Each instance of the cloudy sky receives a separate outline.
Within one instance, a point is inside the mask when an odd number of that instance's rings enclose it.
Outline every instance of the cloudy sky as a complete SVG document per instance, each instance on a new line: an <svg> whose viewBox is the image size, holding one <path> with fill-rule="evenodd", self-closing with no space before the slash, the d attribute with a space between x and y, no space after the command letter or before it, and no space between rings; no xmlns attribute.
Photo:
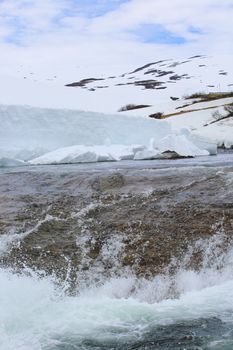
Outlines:
<svg viewBox="0 0 233 350"><path fill-rule="evenodd" d="M102 111L102 106L106 104L106 90L91 95L81 89L77 90L66 88L65 84L89 77L103 77L107 75L119 75L147 63L163 59L184 59L196 55L207 55L215 58L221 69L228 69L224 66L226 62L230 73L233 50L232 40L233 36L232 20L233 16L233 0L0 0L0 104L26 104L38 106L46 106L72 108L79 108ZM113 96L109 96L109 111L115 99L119 106L124 97L124 92L118 92ZM191 71L187 72L192 75Z"/></svg>
<svg viewBox="0 0 233 350"><path fill-rule="evenodd" d="M33 63L38 66L43 67L61 63L68 66L75 64L86 66L110 66L115 67L128 64L133 65L145 62L149 59L171 57L186 57L192 54L207 54L211 55L224 54L232 54L233 50L232 46L233 30L232 22L233 14L233 0L0 0L0 33L1 67L6 70L17 63Z"/></svg>

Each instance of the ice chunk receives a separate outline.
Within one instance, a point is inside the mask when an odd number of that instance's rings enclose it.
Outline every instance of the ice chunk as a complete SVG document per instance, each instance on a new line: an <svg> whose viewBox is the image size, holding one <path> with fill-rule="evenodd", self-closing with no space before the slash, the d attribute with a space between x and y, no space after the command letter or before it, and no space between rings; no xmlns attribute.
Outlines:
<svg viewBox="0 0 233 350"><path fill-rule="evenodd" d="M161 153L156 149L144 149L146 150L139 151L135 154L134 159L135 160L151 160L161 158Z"/></svg>
<svg viewBox="0 0 233 350"><path fill-rule="evenodd" d="M96 149L95 147L91 147L79 145L75 146L60 148L54 151L46 153L45 155L36 158L30 161L31 164L55 164L78 163L86 163L102 161L115 161L116 159L111 156L107 151L106 153L106 147L103 147L103 149Z"/></svg>
<svg viewBox="0 0 233 350"><path fill-rule="evenodd" d="M191 156L192 157L205 155L209 155L209 151L205 150L199 148L190 141L188 140L186 136L182 135L180 135L170 134L162 139L157 143L157 147L161 153L167 151L176 152L178 155L187 157Z"/></svg>
<svg viewBox="0 0 233 350"><path fill-rule="evenodd" d="M182 128L180 131L180 134L186 136L186 138L190 141L200 149L203 149L208 151L210 155L216 155L217 153L217 142L207 137L201 136L194 133L190 132L190 130L186 128Z"/></svg>
<svg viewBox="0 0 233 350"><path fill-rule="evenodd" d="M207 137L202 136L191 133L190 134L188 137L189 140L200 149L206 150L208 151L210 155L216 155L217 153L217 142L214 142L216 141L210 139Z"/></svg>
<svg viewBox="0 0 233 350"><path fill-rule="evenodd" d="M116 161L120 160L133 159L136 152L143 149L143 146L137 145L128 146L120 145L113 145L107 146L103 145L91 146L77 145L69 147L61 148L56 150L45 154L30 161L30 164L54 164L77 163L102 162L105 161Z"/></svg>
<svg viewBox="0 0 233 350"><path fill-rule="evenodd" d="M132 160L137 152L142 151L146 148L145 147L140 145L132 145L128 146L120 145L110 145L108 149L112 156L117 160Z"/></svg>

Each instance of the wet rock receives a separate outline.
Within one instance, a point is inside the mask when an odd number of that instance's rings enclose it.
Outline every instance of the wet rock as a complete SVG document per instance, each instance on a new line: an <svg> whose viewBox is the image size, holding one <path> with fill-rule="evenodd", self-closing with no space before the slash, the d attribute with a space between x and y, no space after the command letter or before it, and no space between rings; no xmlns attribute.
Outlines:
<svg viewBox="0 0 233 350"><path fill-rule="evenodd" d="M116 171L96 170L89 169L82 172L78 166L70 172L63 172L62 167L52 174L45 170L39 173L27 171L10 174L1 174L0 179L0 233L11 239L9 249L0 255L0 264L18 269L30 268L43 270L50 274L55 273L61 280L67 278L67 270L73 285L84 283L99 283L110 276L121 276L129 273L147 278L166 272L172 275L178 270L184 268L198 271L204 267L213 266L220 270L223 262L219 257L232 246L233 234L233 191L229 183L233 172L233 168L219 168L197 167L157 169L143 168L138 169L135 167Z"/></svg>
<svg viewBox="0 0 233 350"><path fill-rule="evenodd" d="M118 189L125 185L125 179L123 175L119 173L116 173L111 175L105 176L98 176L93 179L90 183L91 187L94 191L100 191L102 192L108 190L115 189L117 188Z"/></svg>
<svg viewBox="0 0 233 350"><path fill-rule="evenodd" d="M191 156L183 156L174 151L164 151L166 152L162 152L161 157L161 159L175 159L190 158L194 158Z"/></svg>

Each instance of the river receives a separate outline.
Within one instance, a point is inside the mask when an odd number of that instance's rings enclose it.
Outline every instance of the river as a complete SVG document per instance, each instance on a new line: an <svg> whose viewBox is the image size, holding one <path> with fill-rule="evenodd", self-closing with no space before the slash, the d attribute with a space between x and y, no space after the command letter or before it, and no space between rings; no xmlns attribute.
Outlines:
<svg viewBox="0 0 233 350"><path fill-rule="evenodd" d="M98 164L5 168L0 171L0 350L97 350L138 349L142 350L181 349L198 350L202 349L227 350L233 348L233 155L230 151L213 157L169 161L104 163Z"/></svg>

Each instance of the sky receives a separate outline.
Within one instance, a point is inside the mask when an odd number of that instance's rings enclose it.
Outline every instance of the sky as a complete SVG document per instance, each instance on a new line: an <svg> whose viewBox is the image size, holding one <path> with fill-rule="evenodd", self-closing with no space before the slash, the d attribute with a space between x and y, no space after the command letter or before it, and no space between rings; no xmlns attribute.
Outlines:
<svg viewBox="0 0 233 350"><path fill-rule="evenodd" d="M92 75L117 74L152 61L169 58L184 59L192 55L227 56L231 59L233 52L232 40L233 36L232 20L233 16L233 0L0 0L0 76L3 82L3 77L19 77L23 80L24 75L35 74L42 79L48 79L56 74L61 80L62 84Z"/></svg>
<svg viewBox="0 0 233 350"><path fill-rule="evenodd" d="M70 63L71 57L79 64L114 65L133 62L146 61L151 56L158 58L172 55L185 57L190 54L232 54L232 47L233 29L232 25L233 11L233 0L0 0L0 39L1 63L13 64L17 61L49 63L56 61L65 62Z"/></svg>

